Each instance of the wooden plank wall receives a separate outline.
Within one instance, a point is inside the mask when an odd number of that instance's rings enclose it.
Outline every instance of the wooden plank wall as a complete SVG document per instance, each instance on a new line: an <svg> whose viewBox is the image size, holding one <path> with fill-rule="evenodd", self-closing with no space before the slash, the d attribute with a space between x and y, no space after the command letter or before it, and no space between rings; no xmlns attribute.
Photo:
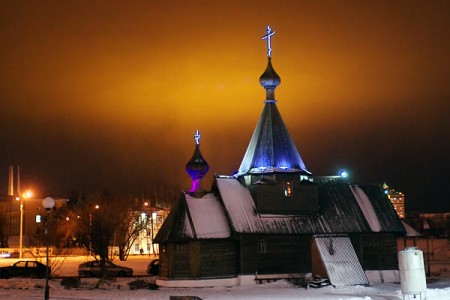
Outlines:
<svg viewBox="0 0 450 300"><path fill-rule="evenodd" d="M227 240L206 240L201 242L199 255L197 258L199 266L199 277L212 277L233 276L237 275L238 268L237 263L237 244L235 241Z"/></svg>
<svg viewBox="0 0 450 300"><path fill-rule="evenodd" d="M160 252L159 256L160 262L159 266L160 270L159 271L159 275L160 277L169 278L169 262L168 249L167 245L160 245Z"/></svg>
<svg viewBox="0 0 450 300"><path fill-rule="evenodd" d="M166 245L166 255L160 256L163 260L159 262L162 268L160 272L160 276L170 278L189 278L190 273L189 258L189 250L188 243L170 243ZM168 270L166 271L162 265L162 264L167 258L167 262Z"/></svg>
<svg viewBox="0 0 450 300"><path fill-rule="evenodd" d="M394 270L398 269L398 264L397 237L391 234L366 234L362 235L351 236L351 240L358 257L364 270Z"/></svg>
<svg viewBox="0 0 450 300"><path fill-rule="evenodd" d="M160 276L170 278L205 278L216 277L233 276L237 275L238 266L237 249L237 244L235 241L222 239L218 240L207 239L203 240L191 241L187 243L171 243L166 245L166 252L160 254L161 264Z"/></svg>
<svg viewBox="0 0 450 300"><path fill-rule="evenodd" d="M257 271L259 274L282 273L302 273L311 272L312 265L311 262L311 235L300 236L286 235L247 235L242 237L240 250L241 260L241 268L240 272L243 274L253 274ZM266 245L266 253L260 253L259 248L259 241L264 238Z"/></svg>

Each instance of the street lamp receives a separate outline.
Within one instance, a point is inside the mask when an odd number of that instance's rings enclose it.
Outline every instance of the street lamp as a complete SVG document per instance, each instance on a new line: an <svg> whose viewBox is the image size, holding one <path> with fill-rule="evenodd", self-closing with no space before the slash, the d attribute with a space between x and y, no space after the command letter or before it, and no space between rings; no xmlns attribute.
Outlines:
<svg viewBox="0 0 450 300"><path fill-rule="evenodd" d="M93 252L92 249L92 217L92 211L94 210L90 210L89 213L89 256L91 256ZM94 206L95 209L99 209L101 207L98 204Z"/></svg>
<svg viewBox="0 0 450 300"><path fill-rule="evenodd" d="M19 243L19 258L22 259L23 247L23 199L28 199L32 197L32 192L30 191L28 191L23 194L23 195L16 198L16 200L20 201L20 224Z"/></svg>
<svg viewBox="0 0 450 300"><path fill-rule="evenodd" d="M54 207L55 201L54 199L50 197L46 197L42 202L44 207L46 211L46 222L45 226L46 246L46 274L45 295L45 300L49 300L49 287L48 283L49 279L49 247L48 230L49 216L50 210Z"/></svg>

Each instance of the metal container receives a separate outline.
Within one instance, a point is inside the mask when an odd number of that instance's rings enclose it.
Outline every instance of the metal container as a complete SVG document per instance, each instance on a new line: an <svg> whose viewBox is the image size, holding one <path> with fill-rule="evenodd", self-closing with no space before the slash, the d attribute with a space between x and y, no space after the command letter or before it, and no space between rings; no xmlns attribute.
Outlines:
<svg viewBox="0 0 450 300"><path fill-rule="evenodd" d="M425 298L426 292L426 279L423 256L423 252L415 247L410 247L403 250L399 252L398 256L402 293L405 295L420 295L420 299Z"/></svg>

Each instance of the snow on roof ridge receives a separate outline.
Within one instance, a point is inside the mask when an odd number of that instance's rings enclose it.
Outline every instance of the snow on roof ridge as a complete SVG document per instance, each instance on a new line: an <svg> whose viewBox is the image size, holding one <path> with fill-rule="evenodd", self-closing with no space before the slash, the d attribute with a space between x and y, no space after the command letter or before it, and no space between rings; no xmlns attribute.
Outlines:
<svg viewBox="0 0 450 300"><path fill-rule="evenodd" d="M349 185L352 192L368 223L371 228L373 232L378 232L382 231L382 227L380 222L374 209L370 201L370 200L363 190L357 185Z"/></svg>

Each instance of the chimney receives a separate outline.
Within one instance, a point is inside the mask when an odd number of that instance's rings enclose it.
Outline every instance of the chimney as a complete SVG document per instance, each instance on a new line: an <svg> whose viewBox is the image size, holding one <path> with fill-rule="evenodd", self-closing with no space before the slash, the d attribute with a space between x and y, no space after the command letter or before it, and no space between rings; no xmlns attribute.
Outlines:
<svg viewBox="0 0 450 300"><path fill-rule="evenodd" d="M10 165L9 168L9 173L8 190L8 195L10 196L14 196L14 169L13 165Z"/></svg>

